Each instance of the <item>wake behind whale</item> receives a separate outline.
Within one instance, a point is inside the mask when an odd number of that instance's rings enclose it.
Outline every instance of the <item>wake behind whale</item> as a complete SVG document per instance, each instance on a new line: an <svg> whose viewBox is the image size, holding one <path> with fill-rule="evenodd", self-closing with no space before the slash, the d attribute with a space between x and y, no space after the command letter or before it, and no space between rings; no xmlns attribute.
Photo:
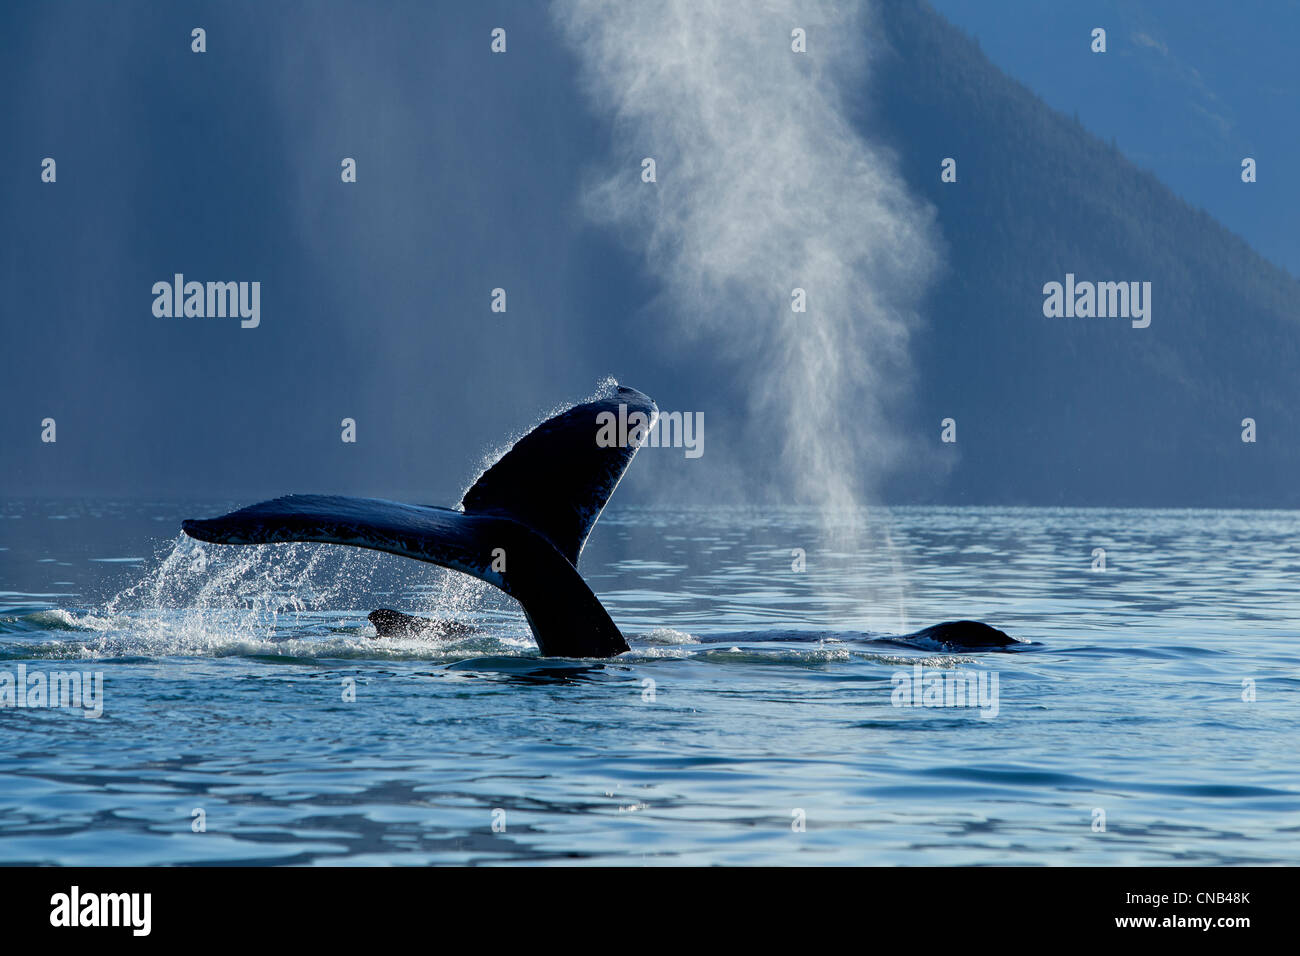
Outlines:
<svg viewBox="0 0 1300 956"><path fill-rule="evenodd" d="M607 658L630 650L625 637L577 570L578 559L594 524L659 415L654 401L637 390L620 386L610 395L570 407L535 427L477 479L456 509L343 496L291 495L260 503L211 519L184 520L184 533L203 541L222 544L309 542L340 544L398 554L469 574L499 589L519 602L542 656ZM996 628L972 620L942 623L893 640L913 645L990 650L1020 643ZM393 609L380 609L369 615L379 637L413 633L449 638L465 633L457 622L416 618ZM603 424L612 416L633 425L618 442L609 442Z"/></svg>

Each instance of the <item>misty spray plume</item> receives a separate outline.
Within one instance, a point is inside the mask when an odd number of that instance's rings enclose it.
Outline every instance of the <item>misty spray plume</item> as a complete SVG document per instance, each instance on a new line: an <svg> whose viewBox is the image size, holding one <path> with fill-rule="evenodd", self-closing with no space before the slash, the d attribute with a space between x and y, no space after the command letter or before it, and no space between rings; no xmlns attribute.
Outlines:
<svg viewBox="0 0 1300 956"><path fill-rule="evenodd" d="M853 129L841 94L855 92L867 79L870 10L861 5L775 0L742 4L697 0L608 4L587 0L558 0L555 16L582 62L588 93L599 111L614 116L617 146L612 168L584 197L590 216L621 228L663 280L670 310L733 361L752 400L750 428L774 441L795 501L818 506L833 527L855 524L856 506L902 452L903 442L888 416L888 405L908 383L908 339L916 303L935 266L930 209L909 198L887 156ZM657 182L642 182L642 158L655 159ZM805 289L807 312L792 311L792 291ZM792 51L792 30L806 31L806 53Z"/></svg>

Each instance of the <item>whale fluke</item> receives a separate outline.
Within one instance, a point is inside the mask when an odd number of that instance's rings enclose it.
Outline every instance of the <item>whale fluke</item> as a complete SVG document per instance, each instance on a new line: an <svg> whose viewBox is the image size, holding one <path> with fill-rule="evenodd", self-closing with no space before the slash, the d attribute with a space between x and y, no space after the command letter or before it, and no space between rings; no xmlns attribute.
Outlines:
<svg viewBox="0 0 1300 956"><path fill-rule="evenodd" d="M620 631L577 571L576 564L584 542L648 430L629 429L627 445L603 447L598 442L598 416L605 412L624 419L636 411L652 426L658 410L653 401L634 389L621 387L608 397L574 406L542 423L518 442L471 487L458 510L375 499L313 495L292 495L256 504L216 518L184 520L183 531L198 540L224 544L253 544L300 541L351 545L414 558L473 575L501 589L521 604L542 656L609 657L629 649Z"/></svg>
<svg viewBox="0 0 1300 956"><path fill-rule="evenodd" d="M636 433L629 427L627 444L603 447L596 442L598 416L606 412L623 421L640 412L648 429L659 413L654 401L632 388L619 387L609 399L577 405L543 422L513 445L495 464L484 472L462 498L461 506L466 514L500 515L519 521L541 534L575 566L589 533L645 437L646 432Z"/></svg>

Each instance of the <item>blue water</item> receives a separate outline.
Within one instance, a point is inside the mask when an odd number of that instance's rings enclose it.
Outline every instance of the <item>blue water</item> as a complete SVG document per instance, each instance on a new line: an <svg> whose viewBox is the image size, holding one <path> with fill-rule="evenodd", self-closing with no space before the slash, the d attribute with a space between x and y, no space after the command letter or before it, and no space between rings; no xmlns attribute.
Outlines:
<svg viewBox="0 0 1300 956"><path fill-rule="evenodd" d="M1300 512L927 508L873 510L856 538L823 535L818 515L797 509L608 510L589 543L581 568L631 641L632 652L609 662L540 661L517 608L479 583L414 561L320 544L223 548L176 537L181 517L220 513L236 502L161 503L10 501L0 507L0 672L102 672L103 716L90 719L74 708L0 707L0 862L79 864L247 863L984 864L1157 864L1296 863L1300 858L1300 782L1296 768L1300 681ZM968 616L990 622L1028 643L1008 653L957 654L885 644L872 639ZM919 673L997 676L997 713L973 707L894 707L895 675L910 676ZM379 605L466 620L485 629L461 640L375 639L365 614Z"/></svg>

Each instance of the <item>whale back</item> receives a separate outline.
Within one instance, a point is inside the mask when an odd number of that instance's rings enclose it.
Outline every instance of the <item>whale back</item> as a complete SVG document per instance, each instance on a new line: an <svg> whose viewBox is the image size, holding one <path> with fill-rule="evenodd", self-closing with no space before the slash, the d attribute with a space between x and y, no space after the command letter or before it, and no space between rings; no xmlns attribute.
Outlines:
<svg viewBox="0 0 1300 956"><path fill-rule="evenodd" d="M619 387L610 396L574 406L541 423L512 446L510 450L482 474L464 496L460 505L465 513L512 518L541 535L575 567L587 537L659 412L652 399L633 388ZM623 430L616 423L626 423L636 411L645 417L645 429L635 429L636 419ZM612 443L605 440L612 434L617 440Z"/></svg>

